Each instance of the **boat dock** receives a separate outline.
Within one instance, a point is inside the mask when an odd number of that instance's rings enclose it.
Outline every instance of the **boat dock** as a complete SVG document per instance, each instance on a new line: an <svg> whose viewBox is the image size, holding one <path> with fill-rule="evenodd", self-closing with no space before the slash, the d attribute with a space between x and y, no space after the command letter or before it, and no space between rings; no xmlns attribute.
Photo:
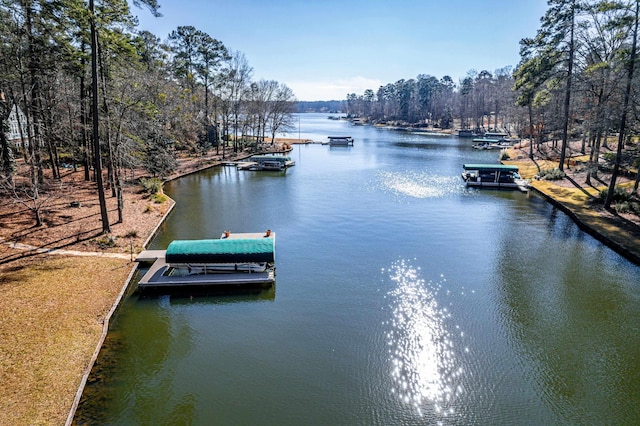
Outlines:
<svg viewBox="0 0 640 426"><path fill-rule="evenodd" d="M354 139L350 136L329 136L328 139L328 144L331 146L353 146L354 143Z"/></svg>
<svg viewBox="0 0 640 426"><path fill-rule="evenodd" d="M258 155L260 156L251 156L247 161L241 161L236 163L237 170L267 171L283 171L295 165L295 161L293 161L291 157L287 156Z"/></svg>
<svg viewBox="0 0 640 426"><path fill-rule="evenodd" d="M139 282L137 287L141 290L152 289L174 289L197 288L216 286L246 286L269 287L275 283L275 233L269 231L265 233L224 233L220 239L208 240L177 240L172 242L166 250L145 250L136 257L138 263L153 263Z"/></svg>
<svg viewBox="0 0 640 426"><path fill-rule="evenodd" d="M465 182L467 187L471 187L495 189L517 189L523 192L528 192L528 188L529 184L527 180L520 177L518 167L514 165L494 164L463 164L463 171L460 175Z"/></svg>

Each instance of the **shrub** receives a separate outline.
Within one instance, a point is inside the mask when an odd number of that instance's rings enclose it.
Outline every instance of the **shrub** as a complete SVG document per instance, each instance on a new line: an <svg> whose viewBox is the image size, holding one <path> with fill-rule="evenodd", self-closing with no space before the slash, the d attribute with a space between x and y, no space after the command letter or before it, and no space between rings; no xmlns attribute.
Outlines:
<svg viewBox="0 0 640 426"><path fill-rule="evenodd" d="M104 235L104 236L94 239L94 241L100 249L104 249L116 246L115 240L112 236L108 235Z"/></svg>
<svg viewBox="0 0 640 426"><path fill-rule="evenodd" d="M627 192L624 188L615 188L613 197L612 201L616 203L629 202L632 198L632 194ZM608 188L604 188L606 189L601 190L599 194L600 199L604 202L607 197L608 193Z"/></svg>
<svg viewBox="0 0 640 426"><path fill-rule="evenodd" d="M151 178L147 179L143 177L140 181L141 185L143 186L144 192L151 194L156 194L162 192L162 188L163 184L162 180L157 178Z"/></svg>
<svg viewBox="0 0 640 426"><path fill-rule="evenodd" d="M152 194L151 198L155 203L160 204L161 204L167 201L167 196L163 194L157 193L153 195Z"/></svg>
<svg viewBox="0 0 640 426"><path fill-rule="evenodd" d="M627 213L640 215L640 202L633 192L628 192L622 188L615 188L612 202L612 206L615 211L619 213ZM599 196L592 200L592 204L602 204L605 202L608 192L608 187L599 192Z"/></svg>
<svg viewBox="0 0 640 426"><path fill-rule="evenodd" d="M640 215L640 202L632 201L621 201L623 202L618 202L613 206L617 213L622 213Z"/></svg>
<svg viewBox="0 0 640 426"><path fill-rule="evenodd" d="M545 180L559 180L564 178L565 177L565 173L558 168L553 168L555 169L549 169L541 170L539 174L539 178Z"/></svg>

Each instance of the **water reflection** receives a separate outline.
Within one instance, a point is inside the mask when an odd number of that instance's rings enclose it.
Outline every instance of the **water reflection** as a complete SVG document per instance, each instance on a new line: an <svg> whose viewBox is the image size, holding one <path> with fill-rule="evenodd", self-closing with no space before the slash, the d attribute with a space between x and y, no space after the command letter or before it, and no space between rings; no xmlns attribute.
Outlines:
<svg viewBox="0 0 640 426"><path fill-rule="evenodd" d="M447 416L455 414L456 399L462 394L463 388L461 382L464 372L456 353L455 338L447 328L451 316L448 310L439 305L436 297L445 280L435 283L421 278L419 269L415 269L404 259L392 265L388 271L384 271L396 286L388 295L390 299L391 318L388 322L387 342L391 367L391 374L394 384L392 391L403 403L413 406L420 416L428 411L441 416Z"/></svg>
<svg viewBox="0 0 640 426"><path fill-rule="evenodd" d="M221 286L218 288L211 288L195 289L179 292L173 291L165 296L169 297L171 305L191 305L214 304L227 304L257 302L274 302L275 298L275 286L266 289L262 288L239 288L235 286ZM145 294L144 297L156 297L160 295L153 295Z"/></svg>
<svg viewBox="0 0 640 426"><path fill-rule="evenodd" d="M429 150L394 145L395 133L368 126L354 127L319 116L317 141L329 135L352 134L357 145L344 152L315 144L295 147L296 165L282 177L218 168L166 184L178 205L152 248L165 248L171 240L219 236L224 229L276 229L283 244L279 246L278 299L220 297L179 300L171 297L127 298L112 327L100 363L110 363L92 383L101 384L78 418L89 424L303 424L307 425L538 424L637 424L640 417L640 270L578 231L574 224L539 197L510 192L465 190L458 173L462 162L495 162L495 152L469 149L467 141L452 139ZM426 190L454 185L440 196ZM433 264L448 280L433 274ZM392 265L390 259L411 259Z"/></svg>
<svg viewBox="0 0 640 426"><path fill-rule="evenodd" d="M530 366L532 370L529 375L535 380L539 396L564 423L578 423L587 418L591 424L636 424L640 414L640 364L640 337L636 331L640 313L631 301L638 298L637 284L631 274L625 276L624 271L631 268L605 269L600 262L593 262L595 250L602 250L590 237L577 233L573 236L566 217L559 217L552 222L548 233L521 241L510 241L510 246L528 255L516 258L502 253L501 267L496 271L500 311L515 350L527 360L521 364ZM559 259L555 250L569 254ZM619 266L627 262L618 258ZM571 251L564 246L574 247ZM545 265L536 268L531 265Z"/></svg>
<svg viewBox="0 0 640 426"><path fill-rule="evenodd" d="M112 326L90 375L74 420L74 424L114 424L113 418L126 418L133 424L148 424L149 412L157 413L159 417L174 420L167 424L191 424L195 413L195 401L191 395L182 394L176 387L178 367L189 355L193 349L197 336L187 316L182 313L171 310L167 299L138 299L134 297L126 300L122 315L115 320ZM126 305L138 305L136 326L123 333L118 325L128 316ZM121 378L135 376L136 380L130 383ZM118 371L119 375L114 375L113 371Z"/></svg>

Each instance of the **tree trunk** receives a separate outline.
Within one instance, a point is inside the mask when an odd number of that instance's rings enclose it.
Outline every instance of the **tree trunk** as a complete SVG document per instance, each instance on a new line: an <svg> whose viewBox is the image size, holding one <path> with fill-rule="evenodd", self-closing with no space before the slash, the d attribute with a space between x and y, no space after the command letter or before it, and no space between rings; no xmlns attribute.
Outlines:
<svg viewBox="0 0 640 426"><path fill-rule="evenodd" d="M117 193L117 203L118 223L123 223L124 217L124 200L123 193L122 182L120 174L120 168L117 168L116 173L116 180L115 185Z"/></svg>
<svg viewBox="0 0 640 426"><path fill-rule="evenodd" d="M571 8L571 23L569 49L569 54L567 74L567 79L565 91L563 128L561 152L560 153L559 168L562 172L564 169L564 164L569 134L568 135L570 105L573 67L575 43L574 37L575 23L575 2L573 2Z"/></svg>
<svg viewBox="0 0 640 426"><path fill-rule="evenodd" d="M638 24L640 9L640 3L636 0L635 5L634 27L632 34L632 46L627 68L627 79L622 112L620 122L617 151L616 157L609 187L608 188L607 196L604 204L605 208L609 209L613 200L617 177L622 159L622 151L624 144L624 140L626 128L627 112L631 94L631 89L635 66L637 48Z"/></svg>
<svg viewBox="0 0 640 426"><path fill-rule="evenodd" d="M528 105L529 121L529 158L532 159L534 158L533 151L534 140L533 123L533 116L532 105L531 100Z"/></svg>
<svg viewBox="0 0 640 426"><path fill-rule="evenodd" d="M55 148L53 143L50 138L47 138L47 150L51 167L52 173L52 177L55 179L60 179L60 172L59 167L56 160L57 156L53 153Z"/></svg>
<svg viewBox="0 0 640 426"><path fill-rule="evenodd" d="M91 29L91 63L92 85L92 99L93 137L95 161L94 161L97 186L99 199L103 233L110 233L111 231L109 222L103 183L101 153L99 136L98 93L98 72L97 67L98 63L97 58L97 36L94 0L90 0L90 9L91 17L90 21Z"/></svg>
<svg viewBox="0 0 640 426"><path fill-rule="evenodd" d="M35 226L38 227L42 226L42 221L40 209L36 206L35 207L33 210L34 212L35 223L36 221ZM36 203L35 200L34 203Z"/></svg>
<svg viewBox="0 0 640 426"><path fill-rule="evenodd" d="M28 72L30 79L30 91L26 90L26 83L21 75L22 92L25 103L25 114L27 121L27 131L29 135L31 172L34 174L33 179L38 184L42 183L44 179L42 167L40 147L40 130L38 122L39 118L35 99L38 99L40 95L39 88L39 79L35 72L39 64L34 51L34 40L32 26L32 18L31 14L32 10L31 4L27 4L26 9L25 23L27 28L28 50L29 54L28 61ZM26 96L28 92L32 95L30 97Z"/></svg>
<svg viewBox="0 0 640 426"><path fill-rule="evenodd" d="M86 106L87 102L87 92L85 82L85 77L84 73L85 65L84 55L82 55L81 64L82 74L81 74L79 83L80 89L80 110L81 132L81 143L82 157L84 168L84 177L85 181L91 181L90 172L90 168L91 164L90 159L91 157L89 139L87 136L87 131L88 115ZM85 44L83 41L81 49L82 53L85 53Z"/></svg>
<svg viewBox="0 0 640 426"><path fill-rule="evenodd" d="M98 39L98 65L100 86L102 94L102 106L106 123L104 126L105 137L107 144L107 178L111 191L111 197L117 197L114 159L111 127L111 113L109 107L107 95L107 84L106 79L105 66L102 53L99 47L100 45Z"/></svg>

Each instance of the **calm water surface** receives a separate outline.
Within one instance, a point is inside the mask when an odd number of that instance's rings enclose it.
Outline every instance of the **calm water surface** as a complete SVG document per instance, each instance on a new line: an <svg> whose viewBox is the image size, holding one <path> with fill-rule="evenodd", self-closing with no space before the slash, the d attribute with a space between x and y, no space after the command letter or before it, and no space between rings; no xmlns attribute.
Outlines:
<svg viewBox="0 0 640 426"><path fill-rule="evenodd" d="M579 230L566 216L536 196L512 192L466 190L458 176L463 162L494 162L498 153L471 150L469 140L408 134L328 120L326 115L303 114L300 118L300 135L321 142L329 135L352 135L356 146L336 149L321 145L296 146L291 154L297 165L285 173L251 172L222 167L171 182L165 190L178 204L151 248L164 248L173 239L217 238L223 231L252 232L273 229L277 234L277 283L273 289L255 294L202 296L129 296L117 316L76 418L77 423L140 424L381 425L472 424L637 424L640 419L640 269Z"/></svg>

